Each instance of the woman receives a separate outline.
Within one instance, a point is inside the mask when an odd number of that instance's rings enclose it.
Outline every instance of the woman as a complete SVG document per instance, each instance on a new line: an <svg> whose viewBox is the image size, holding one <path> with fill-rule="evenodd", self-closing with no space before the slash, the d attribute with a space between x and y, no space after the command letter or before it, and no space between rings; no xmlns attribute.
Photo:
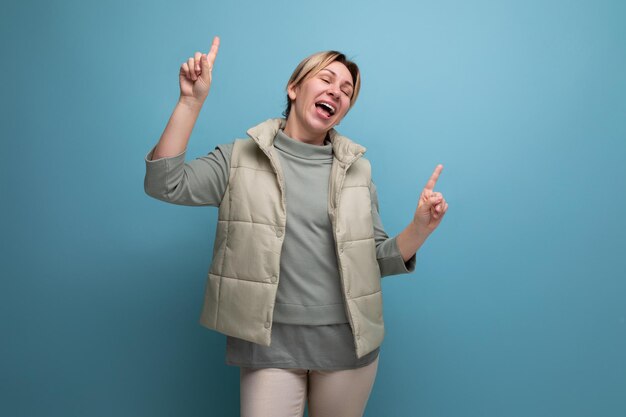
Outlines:
<svg viewBox="0 0 626 417"><path fill-rule="evenodd" d="M449 207L441 194L433 190L442 168L439 164L422 192L412 222L396 237L390 239L382 227L369 162L362 156L366 149L341 135L334 129L354 104L361 86L358 66L336 51L317 53L300 62L287 84L287 106L284 119L270 119L248 130L248 138L221 145L206 156L185 163L185 151L193 126L210 89L212 68L220 45L216 36L208 54L198 52L179 68L180 99L158 143L146 156L145 190L150 196L173 204L219 206L213 257L208 276L201 324L227 335L227 363L241 368L241 416L301 416L308 399L309 416L362 416L376 375L379 349L384 333L380 276L413 272L416 252L440 222Z"/></svg>

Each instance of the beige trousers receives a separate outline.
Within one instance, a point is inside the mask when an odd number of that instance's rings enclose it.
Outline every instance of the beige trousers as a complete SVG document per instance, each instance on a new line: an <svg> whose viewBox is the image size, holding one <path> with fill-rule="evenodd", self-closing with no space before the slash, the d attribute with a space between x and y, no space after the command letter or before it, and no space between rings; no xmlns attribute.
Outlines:
<svg viewBox="0 0 626 417"><path fill-rule="evenodd" d="M378 361L378 356L375 361L366 366L354 369L333 371L324 371L300 369L260 368L240 368L240 395L241 417L302 417L308 399L308 417L362 417L376 376Z"/></svg>

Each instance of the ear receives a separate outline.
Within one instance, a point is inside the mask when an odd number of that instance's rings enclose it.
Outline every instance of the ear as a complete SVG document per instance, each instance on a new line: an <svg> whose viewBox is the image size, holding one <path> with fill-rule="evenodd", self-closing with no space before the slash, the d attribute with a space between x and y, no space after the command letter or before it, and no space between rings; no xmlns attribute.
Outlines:
<svg viewBox="0 0 626 417"><path fill-rule="evenodd" d="M296 93L297 87L296 87L292 84L288 86L287 91L289 97L291 101L294 101L296 98Z"/></svg>

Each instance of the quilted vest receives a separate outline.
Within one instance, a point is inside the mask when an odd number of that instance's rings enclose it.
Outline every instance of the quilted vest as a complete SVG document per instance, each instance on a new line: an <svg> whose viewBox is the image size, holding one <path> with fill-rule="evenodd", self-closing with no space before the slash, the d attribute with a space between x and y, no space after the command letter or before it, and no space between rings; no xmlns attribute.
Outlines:
<svg viewBox="0 0 626 417"><path fill-rule="evenodd" d="M228 185L219 208L212 263L209 270L200 322L207 327L222 333L266 346L270 346L274 307L280 275L280 259L286 224L286 206L283 174L273 142L276 132L285 125L285 119L270 119L248 130L249 139L237 139L233 147ZM329 185L328 210L334 236L340 276L347 316L352 330L358 359L382 344L384 334L380 273L377 261L369 190L371 171L369 162L362 157L365 148L340 135L333 129L329 132L334 154Z"/></svg>

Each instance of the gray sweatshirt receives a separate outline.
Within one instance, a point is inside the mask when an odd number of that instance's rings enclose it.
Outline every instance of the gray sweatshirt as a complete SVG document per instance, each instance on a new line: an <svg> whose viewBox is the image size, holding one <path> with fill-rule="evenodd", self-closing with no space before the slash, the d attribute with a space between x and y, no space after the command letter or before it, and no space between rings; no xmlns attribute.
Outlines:
<svg viewBox="0 0 626 417"><path fill-rule="evenodd" d="M272 330L272 345L266 347L229 336L227 342L227 363L240 366L256 366L291 367L311 369L344 369L367 365L377 357L379 348L357 360L342 297L333 234L327 211L328 184L332 162L332 146L328 143L321 146L306 144L289 138L280 130L274 142L284 172L287 207L287 224L280 265L281 269ZM178 155L151 161L153 149L146 156L145 190L152 197L175 204L219 206L228 184L232 144L217 145L215 150L204 157L185 163L185 151ZM381 276L412 272L415 267L415 256L405 263L400 254L395 238L389 238L383 228L378 211L378 203L374 183L370 187L377 258Z"/></svg>

